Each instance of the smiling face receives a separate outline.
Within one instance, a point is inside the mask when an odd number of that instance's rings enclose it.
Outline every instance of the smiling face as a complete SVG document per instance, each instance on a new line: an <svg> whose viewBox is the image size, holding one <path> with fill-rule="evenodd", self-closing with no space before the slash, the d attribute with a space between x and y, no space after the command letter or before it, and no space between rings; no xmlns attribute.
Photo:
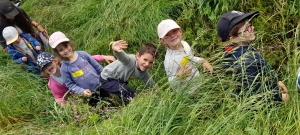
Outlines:
<svg viewBox="0 0 300 135"><path fill-rule="evenodd" d="M177 29L173 29L168 32L161 40L162 44L169 46L167 47L171 49L175 49L181 44L182 34L182 30L179 28L175 28Z"/></svg>
<svg viewBox="0 0 300 135"><path fill-rule="evenodd" d="M61 44L57 45L55 49L56 49L57 52L62 58L67 59L71 59L74 54L73 48L72 48L70 44Z"/></svg>
<svg viewBox="0 0 300 135"><path fill-rule="evenodd" d="M151 68L153 64L155 59L152 54L148 53L145 53L141 55L138 53L136 54L137 64L137 68L141 71L145 71Z"/></svg>
<svg viewBox="0 0 300 135"><path fill-rule="evenodd" d="M47 64L42 68L43 72L44 72L49 75L52 75L58 72L60 72L60 66L59 66L57 61L55 60L53 60L53 61Z"/></svg>

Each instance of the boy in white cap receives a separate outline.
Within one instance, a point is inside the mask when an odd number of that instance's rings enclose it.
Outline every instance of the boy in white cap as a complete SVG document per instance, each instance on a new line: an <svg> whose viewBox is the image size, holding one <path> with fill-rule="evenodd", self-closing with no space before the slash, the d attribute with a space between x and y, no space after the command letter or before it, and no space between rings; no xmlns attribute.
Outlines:
<svg viewBox="0 0 300 135"><path fill-rule="evenodd" d="M15 6L11 1L7 0L0 0L0 32L2 32L5 27L10 26L15 26L19 33L27 33L31 35L31 36L35 38L40 42L45 44L46 46L48 40L48 36L47 33L43 27L37 22L28 16L24 10L20 8ZM7 52L7 45L5 44L5 40L1 33L0 38L0 44ZM34 30L35 27L38 30L39 34L39 36Z"/></svg>
<svg viewBox="0 0 300 135"><path fill-rule="evenodd" d="M197 57L193 55L190 45L186 42L182 40L182 36L183 34L182 30L178 24L173 20L169 19L165 19L167 20L164 20L159 23L157 28L158 36L159 37L161 42L167 49L165 57L164 64L165 70L168 77L168 81L171 82L173 86L177 86L191 79L196 76L199 76L199 70L197 69L197 65L201 63L205 71L207 68L212 74L213 72L213 68L209 62L203 58Z"/></svg>
<svg viewBox="0 0 300 135"><path fill-rule="evenodd" d="M41 49L41 43L36 40L35 38L30 35L26 33L19 34L15 27L9 26L7 27L5 27L2 33L2 35L6 41L6 43L8 46L8 52L13 61L14 61L18 64L22 64L23 63L27 65L25 68L27 71L31 71L35 73L39 74L39 70L36 68L37 56L39 54L42 52Z"/></svg>
<svg viewBox="0 0 300 135"><path fill-rule="evenodd" d="M252 25L251 20L259 15L258 11L248 13L244 13L239 11L229 11L221 16L218 22L217 31L218 35L222 41L226 43L225 49L224 64L225 68L233 69L234 73L237 77L236 80L242 84L237 89L237 94L240 94L242 96L247 96L264 92L269 91L273 91L272 100L279 101L285 101L289 99L288 91L286 87L283 83L280 77L270 67L267 62L257 50L250 45L251 41L255 40L254 26Z"/></svg>

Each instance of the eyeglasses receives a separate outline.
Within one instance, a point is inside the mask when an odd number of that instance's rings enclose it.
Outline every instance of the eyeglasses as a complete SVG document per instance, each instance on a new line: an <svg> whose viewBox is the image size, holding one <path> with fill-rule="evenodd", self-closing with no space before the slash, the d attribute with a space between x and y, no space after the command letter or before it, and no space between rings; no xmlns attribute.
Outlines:
<svg viewBox="0 0 300 135"><path fill-rule="evenodd" d="M238 34L243 34L241 33L249 32L249 33L253 31L252 25L253 26L251 22L246 22L245 26L246 25L248 25L243 28L245 28L243 32L238 32Z"/></svg>

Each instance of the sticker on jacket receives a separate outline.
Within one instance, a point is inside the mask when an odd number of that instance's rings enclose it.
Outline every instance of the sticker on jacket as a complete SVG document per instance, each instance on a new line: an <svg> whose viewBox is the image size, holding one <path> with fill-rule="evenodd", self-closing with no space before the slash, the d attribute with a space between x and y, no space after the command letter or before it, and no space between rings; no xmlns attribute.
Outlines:
<svg viewBox="0 0 300 135"><path fill-rule="evenodd" d="M82 71L81 69L77 71L72 73L72 76L75 78L82 76L84 74L83 69Z"/></svg>

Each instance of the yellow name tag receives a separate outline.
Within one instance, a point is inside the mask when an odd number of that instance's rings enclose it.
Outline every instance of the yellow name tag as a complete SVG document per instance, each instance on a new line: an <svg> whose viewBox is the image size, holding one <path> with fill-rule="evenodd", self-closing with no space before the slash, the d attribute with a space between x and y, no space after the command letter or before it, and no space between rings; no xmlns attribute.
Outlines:
<svg viewBox="0 0 300 135"><path fill-rule="evenodd" d="M85 73L81 70L79 70L77 71L72 73L72 76L75 78L83 75Z"/></svg>

